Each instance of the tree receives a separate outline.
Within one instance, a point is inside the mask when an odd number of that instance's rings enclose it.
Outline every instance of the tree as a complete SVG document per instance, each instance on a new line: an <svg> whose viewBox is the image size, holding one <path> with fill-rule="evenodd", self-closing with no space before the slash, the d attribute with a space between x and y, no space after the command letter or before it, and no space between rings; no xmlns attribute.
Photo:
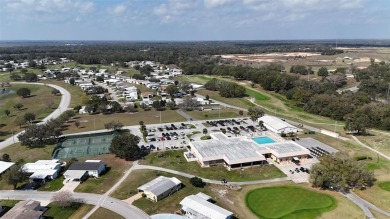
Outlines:
<svg viewBox="0 0 390 219"><path fill-rule="evenodd" d="M201 178L197 177L191 177L193 178L189 178L191 179L189 180L192 186L197 187L203 188L206 184Z"/></svg>
<svg viewBox="0 0 390 219"><path fill-rule="evenodd" d="M13 106L13 107L19 110L20 110L25 106L23 104L19 103L18 103Z"/></svg>
<svg viewBox="0 0 390 219"><path fill-rule="evenodd" d="M113 138L109 149L111 153L115 154L118 157L127 160L134 160L138 159L142 156L142 152L138 146L139 141L140 141L139 137L134 135L130 133L123 133L119 135L117 135Z"/></svg>
<svg viewBox="0 0 390 219"><path fill-rule="evenodd" d="M30 60L28 64L30 66L28 67L34 68L38 65L37 64L34 60Z"/></svg>
<svg viewBox="0 0 390 219"><path fill-rule="evenodd" d="M79 127L81 124L79 120L76 120L74 123L77 128L79 128Z"/></svg>
<svg viewBox="0 0 390 219"><path fill-rule="evenodd" d="M209 95L206 95L205 98L205 100L209 100L210 99Z"/></svg>
<svg viewBox="0 0 390 219"><path fill-rule="evenodd" d="M8 184L12 185L14 190L16 189L18 184L21 183L25 182L28 178L27 174L20 165L14 165L5 173L4 178Z"/></svg>
<svg viewBox="0 0 390 219"><path fill-rule="evenodd" d="M59 95L61 93L58 89L54 88L53 88L51 92L53 95Z"/></svg>
<svg viewBox="0 0 390 219"><path fill-rule="evenodd" d="M31 90L27 88L21 88L19 89L18 89L16 93L17 93L17 95L22 97L24 98L30 95L31 94Z"/></svg>
<svg viewBox="0 0 390 219"><path fill-rule="evenodd" d="M25 80L28 82L34 82L38 81L38 76L36 74L32 73L26 73L25 76Z"/></svg>
<svg viewBox="0 0 390 219"><path fill-rule="evenodd" d="M21 144L26 146L30 148L35 148L42 147L48 144L54 144L56 140L55 137L55 130L53 127L46 124L35 124L27 127L23 133L18 136L18 138L21 142Z"/></svg>
<svg viewBox="0 0 390 219"><path fill-rule="evenodd" d="M200 103L196 100L197 99L190 96L185 96L183 99L183 103L181 104L181 108L182 108L188 111L194 110L199 104Z"/></svg>
<svg viewBox="0 0 390 219"><path fill-rule="evenodd" d="M238 112L240 116L243 116L244 113L243 110L239 110L239 112Z"/></svg>
<svg viewBox="0 0 390 219"><path fill-rule="evenodd" d="M70 78L69 80L69 84L74 85L75 85L75 79L74 78Z"/></svg>
<svg viewBox="0 0 390 219"><path fill-rule="evenodd" d="M97 76L96 79L96 81L100 82L104 82L104 77L100 76Z"/></svg>
<svg viewBox="0 0 390 219"><path fill-rule="evenodd" d="M170 109L172 110L176 108L176 104L175 101L170 101L166 103L166 106Z"/></svg>
<svg viewBox="0 0 390 219"><path fill-rule="evenodd" d="M5 162L11 162L11 158L10 158L9 154L6 154L6 153L2 155L1 160Z"/></svg>
<svg viewBox="0 0 390 219"><path fill-rule="evenodd" d="M118 113L122 111L122 106L116 101L112 101L108 104L111 106L111 110L114 112Z"/></svg>
<svg viewBox="0 0 390 219"><path fill-rule="evenodd" d="M265 128L264 123L261 119L259 122L259 126L261 130Z"/></svg>
<svg viewBox="0 0 390 219"><path fill-rule="evenodd" d="M203 134L207 134L208 130L207 132L207 128L204 128L203 130Z"/></svg>
<svg viewBox="0 0 390 219"><path fill-rule="evenodd" d="M70 191L64 190L62 191L60 191L54 194L51 201L57 204L62 208L64 208L72 206L75 201L76 201L73 196L73 195Z"/></svg>
<svg viewBox="0 0 390 219"><path fill-rule="evenodd" d="M324 80L329 74L328 69L326 67L322 67L318 70L317 75L322 77Z"/></svg>
<svg viewBox="0 0 390 219"><path fill-rule="evenodd" d="M259 118L263 116L264 116L264 111L260 108L262 107L256 106L252 107L250 107L249 106L247 115L251 117L249 118L254 122Z"/></svg>
<svg viewBox="0 0 390 219"><path fill-rule="evenodd" d="M373 170L368 169L357 161L352 158L347 154L339 152L337 153L333 153L320 158L320 162L312 166L310 176L310 180L313 186L322 188L326 189L339 190L347 190L353 188L358 188L362 189L366 187L372 185L375 179Z"/></svg>
<svg viewBox="0 0 390 219"><path fill-rule="evenodd" d="M354 132L357 131L357 134L363 134L367 131L365 130L370 127L370 118L365 114L353 113L346 116L345 117L345 123L344 130L350 131Z"/></svg>
<svg viewBox="0 0 390 219"><path fill-rule="evenodd" d="M11 112L10 111L10 110L4 110L5 115L6 115L8 118Z"/></svg>
<svg viewBox="0 0 390 219"><path fill-rule="evenodd" d="M163 107L160 101L159 100L155 100L155 102L154 100L152 104L153 108L154 108L158 111L162 110Z"/></svg>
<svg viewBox="0 0 390 219"><path fill-rule="evenodd" d="M15 124L19 126L20 127L26 124L26 119L25 121L24 117L17 117L15 120Z"/></svg>
<svg viewBox="0 0 390 219"><path fill-rule="evenodd" d="M177 86L173 85L168 85L165 90L166 90L167 93L171 96L177 92L178 92L178 90Z"/></svg>
<svg viewBox="0 0 390 219"><path fill-rule="evenodd" d="M122 129L124 125L122 125L124 124L118 121L111 121L111 122L104 124L104 127L109 130L112 130L117 131Z"/></svg>
<svg viewBox="0 0 390 219"><path fill-rule="evenodd" d="M23 119L24 117L24 120L30 123L34 120L35 120L36 117L35 114L31 113L25 113Z"/></svg>
<svg viewBox="0 0 390 219"><path fill-rule="evenodd" d="M179 84L180 91L181 89L182 91L187 93L192 87L192 86L189 82L181 81Z"/></svg>

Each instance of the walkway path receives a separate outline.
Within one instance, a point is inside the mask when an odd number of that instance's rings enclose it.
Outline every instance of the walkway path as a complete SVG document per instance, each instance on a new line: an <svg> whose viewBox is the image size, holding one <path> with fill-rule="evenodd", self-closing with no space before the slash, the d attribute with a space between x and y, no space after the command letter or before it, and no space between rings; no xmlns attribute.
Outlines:
<svg viewBox="0 0 390 219"><path fill-rule="evenodd" d="M356 195L355 193L351 192L347 194L342 194L346 197L360 207L363 211L367 218L375 218L370 209L373 210L377 211L377 212L386 216L390 218L390 213L385 211L370 203Z"/></svg>
<svg viewBox="0 0 390 219"><path fill-rule="evenodd" d="M160 167L145 165L133 165L132 169L136 170L140 170L145 169L167 172L189 178L195 177L195 175L193 175L178 171ZM277 182L289 181L292 180L288 177L281 177L283 178L278 178L262 180L251 181L235 182L228 182L229 184L236 185L246 185L261 184ZM202 178L203 181L207 183L214 184L224 184L219 180L214 180Z"/></svg>
<svg viewBox="0 0 390 219"><path fill-rule="evenodd" d="M179 109L175 111L177 112L177 113L182 116L188 121L192 121L192 117L186 113L181 109Z"/></svg>
<svg viewBox="0 0 390 219"><path fill-rule="evenodd" d="M133 164L118 181L118 182L111 187L107 192L102 195L101 196L98 202L92 210L87 214L83 217L83 219L87 219L88 218L100 207L104 207L105 202L107 198L111 198L108 196L115 190L116 190L119 185L127 178L134 168L136 166L137 166L138 161L134 161ZM142 210L137 209L140 211ZM145 212L144 214L146 215ZM126 218L128 218L127 216ZM130 216L129 218L131 218ZM144 216L143 218L145 218Z"/></svg>
<svg viewBox="0 0 390 219"><path fill-rule="evenodd" d="M368 146L363 143L357 138L355 136L351 135L354 140L360 145L378 154L379 155L380 155L388 160L390 160L390 157L381 152L377 150L372 148L373 147Z"/></svg>
<svg viewBox="0 0 390 219"><path fill-rule="evenodd" d="M61 93L61 100L59 105L58 108L40 122L37 124L42 124L46 122L51 119L54 119L60 116L62 112L66 111L69 107L71 99L71 96L69 92L65 89L57 85L52 84L38 83L17 82L11 82L11 84L29 84L38 85L49 86L59 90ZM19 139L17 138L23 131L20 132L12 136L1 142L0 143L0 150L1 150L15 143L19 142Z"/></svg>

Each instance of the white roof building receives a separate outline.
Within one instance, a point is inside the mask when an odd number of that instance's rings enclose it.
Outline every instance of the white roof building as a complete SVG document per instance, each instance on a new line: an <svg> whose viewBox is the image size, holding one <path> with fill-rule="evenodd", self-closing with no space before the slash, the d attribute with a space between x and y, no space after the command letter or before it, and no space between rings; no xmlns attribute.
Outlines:
<svg viewBox="0 0 390 219"><path fill-rule="evenodd" d="M39 160L34 163L27 163L22 166L23 170L31 174L29 179L38 179L43 180L48 178L49 179L56 179L61 168L61 164L58 159L54 159L52 160Z"/></svg>
<svg viewBox="0 0 390 219"><path fill-rule="evenodd" d="M191 195L184 198L180 203L182 206L182 210L186 212L185 216L188 218L193 218L193 219L197 218L206 219L228 219L232 218L233 213L210 202L204 197L208 195L198 193L197 195Z"/></svg>
<svg viewBox="0 0 390 219"><path fill-rule="evenodd" d="M10 162L8 162L0 161L0 174L1 174L14 165L16 163Z"/></svg>
<svg viewBox="0 0 390 219"><path fill-rule="evenodd" d="M299 129L292 125L276 117L266 115L257 119L258 123L259 121L263 121L264 125L267 129L279 134L282 133L298 132L299 130Z"/></svg>
<svg viewBox="0 0 390 219"><path fill-rule="evenodd" d="M138 188L139 191L144 192L147 198L151 199L151 200L156 202L168 196L177 191L181 188L181 181L174 177L169 178L164 176L159 176L153 180L139 187Z"/></svg>

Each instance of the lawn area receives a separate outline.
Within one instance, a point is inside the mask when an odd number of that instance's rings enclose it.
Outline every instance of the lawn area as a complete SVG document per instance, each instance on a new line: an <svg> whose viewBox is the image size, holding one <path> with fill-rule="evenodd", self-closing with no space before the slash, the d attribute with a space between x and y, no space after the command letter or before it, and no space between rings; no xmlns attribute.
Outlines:
<svg viewBox="0 0 390 219"><path fill-rule="evenodd" d="M194 111L186 111L185 113L189 115L193 118L197 120L217 119L222 118L220 119L228 118L239 117L239 115L238 110L227 108L223 108L219 110L214 110Z"/></svg>
<svg viewBox="0 0 390 219"><path fill-rule="evenodd" d="M156 124L160 123L160 113L154 109L147 111L140 109L140 111L136 113L126 113L128 112L104 115L98 114L97 115L81 114L76 116L75 119L79 120L81 124L79 128L78 128L71 123L67 130L63 131L64 134L82 132L103 129L105 129L104 124L113 121L118 121L122 122L126 126L139 125L139 121L144 121L146 125L149 124ZM187 121L174 110L166 110L161 112L161 119L162 123L169 123L174 122Z"/></svg>
<svg viewBox="0 0 390 219"><path fill-rule="evenodd" d="M107 165L108 171L103 175L98 178L90 178L85 181L78 186L75 190L75 192L80 192L91 193L102 194L108 191L131 166L131 162L120 159L111 154L103 155L79 158L79 161L91 160L92 159L96 160L97 159L103 161Z"/></svg>
<svg viewBox="0 0 390 219"><path fill-rule="evenodd" d="M97 219L125 219L122 216L114 212L104 208L98 208L90 217L90 218Z"/></svg>
<svg viewBox="0 0 390 219"><path fill-rule="evenodd" d="M220 96L218 91L211 91L203 89L203 90L196 91L198 92L196 93L204 96L209 95L210 99L212 99L221 102L231 105L239 107L246 108L254 106L255 105L248 100L249 99L243 98L228 98L222 97Z"/></svg>
<svg viewBox="0 0 390 219"><path fill-rule="evenodd" d="M62 176L64 172L63 172L58 175L60 176L55 179L51 180L47 182L42 186L39 189L38 187L38 191L56 191L60 190L63 186L64 177Z"/></svg>
<svg viewBox="0 0 390 219"><path fill-rule="evenodd" d="M277 187L271 187L255 189L247 193L245 201L247 206L254 213L261 218L289 218L312 219L316 218L323 212L329 211L337 207L337 201L330 196L307 190L302 188L290 186L279 186Z"/></svg>
<svg viewBox="0 0 390 219"><path fill-rule="evenodd" d="M189 183L189 179L180 176L174 175L167 173L149 170L137 170L132 172L129 176L111 196L121 199L126 199L133 195L137 193L137 187L138 187L157 177L161 175L169 177L173 176L177 178L184 184L184 188L181 189L177 192L157 202L153 202L145 198L142 198L134 202L132 204L141 209L150 215L160 213L173 213L181 208L180 207L179 202L187 196L201 192L211 195L211 190L209 189L209 185L207 185L203 188L198 188L194 187Z"/></svg>
<svg viewBox="0 0 390 219"><path fill-rule="evenodd" d="M6 213L15 205L20 201L18 200L0 200L0 206L4 207L4 211L0 213L0 218Z"/></svg>
<svg viewBox="0 0 390 219"><path fill-rule="evenodd" d="M244 171L236 170L228 171L225 167L221 166L215 166L207 168L203 168L196 162L187 162L183 155L184 150L178 150L176 151L168 151L164 152L152 153L146 156L144 160L140 161L140 164L157 166L180 171L204 178L210 179L214 179L219 180L224 178L230 181L249 181L283 177L285 176L279 169L272 165L259 166L251 168L246 168L242 170Z"/></svg>
<svg viewBox="0 0 390 219"><path fill-rule="evenodd" d="M72 207L63 208L59 207L56 203L51 203L47 206L48 210L44 213L44 216L48 218L63 219L71 219L69 218L76 219L81 218L89 212L94 206L90 205L76 203L71 206Z"/></svg>
<svg viewBox="0 0 390 219"><path fill-rule="evenodd" d="M31 96L24 98L20 97L15 93L3 95L0 96L0 141L7 138L11 136L14 131L16 133L22 130L15 122L16 118L23 117L25 113L33 113L36 117L36 122L44 118L56 109L60 101L61 97L52 95L51 92L52 88L47 86L37 85L27 85L12 84L10 88L16 92L19 88L27 88L31 90ZM22 103L24 107L20 110L13 108L13 106L18 103ZM11 112L10 116L5 116L7 115L3 112L8 109Z"/></svg>
<svg viewBox="0 0 390 219"><path fill-rule="evenodd" d="M83 105L84 100L88 100L88 97L79 86L76 86L68 84L62 81L54 80L47 80L46 83L54 84L62 87L67 90L68 90L71 95L71 99L70 106L72 108L76 107L74 106Z"/></svg>
<svg viewBox="0 0 390 219"><path fill-rule="evenodd" d="M390 181L386 181L388 182L383 182L378 184L378 186L382 189L386 191L389 191L390 193Z"/></svg>

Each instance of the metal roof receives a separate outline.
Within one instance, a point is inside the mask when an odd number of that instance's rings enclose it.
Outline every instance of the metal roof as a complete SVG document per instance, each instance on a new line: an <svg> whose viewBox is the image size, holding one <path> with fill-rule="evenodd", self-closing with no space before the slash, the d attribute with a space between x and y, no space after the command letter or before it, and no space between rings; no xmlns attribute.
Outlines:
<svg viewBox="0 0 390 219"><path fill-rule="evenodd" d="M159 176L153 180L139 187L138 186L138 190L147 191L157 196L174 187L182 183L181 182L181 181L174 177L170 178L162 176Z"/></svg>
<svg viewBox="0 0 390 219"><path fill-rule="evenodd" d="M275 130L278 130L283 129L289 127L297 129L296 127L276 117L266 115L259 118L258 117L258 121L263 121L266 126L270 127Z"/></svg>
<svg viewBox="0 0 390 219"><path fill-rule="evenodd" d="M8 169L16 163L11 162L8 162L0 161L0 174L7 170Z"/></svg>
<svg viewBox="0 0 390 219"><path fill-rule="evenodd" d="M191 210L192 211L211 219L225 219L232 215L233 213L227 210L209 202L195 195L191 195L186 197L179 203L183 206L183 209ZM201 216L198 218L202 218Z"/></svg>
<svg viewBox="0 0 390 219"><path fill-rule="evenodd" d="M69 166L68 170L98 170L101 165L105 165L104 164L103 162L75 162Z"/></svg>

